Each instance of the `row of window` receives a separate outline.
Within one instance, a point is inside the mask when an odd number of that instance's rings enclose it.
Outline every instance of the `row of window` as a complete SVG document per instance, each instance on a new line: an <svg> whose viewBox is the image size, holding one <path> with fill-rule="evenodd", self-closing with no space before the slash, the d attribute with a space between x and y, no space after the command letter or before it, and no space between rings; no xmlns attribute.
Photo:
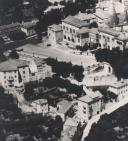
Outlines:
<svg viewBox="0 0 128 141"><path fill-rule="evenodd" d="M63 26L63 29L69 31L71 33L76 33L75 29L69 28L70 27Z"/></svg>

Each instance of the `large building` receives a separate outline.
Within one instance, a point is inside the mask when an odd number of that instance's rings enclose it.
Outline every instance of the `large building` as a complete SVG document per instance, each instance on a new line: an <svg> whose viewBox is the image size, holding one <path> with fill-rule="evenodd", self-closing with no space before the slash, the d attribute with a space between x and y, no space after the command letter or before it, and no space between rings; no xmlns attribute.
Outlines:
<svg viewBox="0 0 128 141"><path fill-rule="evenodd" d="M83 44L84 37L85 39L87 35L86 36L86 32L83 36L83 32L81 36L79 36L79 32L81 35L81 31L79 31L83 28L89 27L89 23L87 23L84 21L77 18L73 16L69 16L63 20L62 21L63 37L63 41L70 45L72 47L74 47L75 44L75 46L79 45L77 46L82 46Z"/></svg>
<svg viewBox="0 0 128 141"><path fill-rule="evenodd" d="M24 83L30 82L29 81L29 63L27 61L19 60L11 60L13 59L5 61L1 63L0 64L0 84L3 88L7 89L11 89L14 88L19 87Z"/></svg>
<svg viewBox="0 0 128 141"><path fill-rule="evenodd" d="M59 25L54 25L56 24L49 26L48 29L48 35L49 41L53 44L55 44L61 42L63 39L63 31L61 26Z"/></svg>
<svg viewBox="0 0 128 141"><path fill-rule="evenodd" d="M110 83L110 85L108 89L108 91L113 93L114 94L115 94L117 102L118 101L119 101L124 98L128 97L128 80L127 79L125 80L117 81L114 83Z"/></svg>
<svg viewBox="0 0 128 141"><path fill-rule="evenodd" d="M110 28L100 28L98 29L99 33L99 44L102 49L106 48L112 50L114 48L119 48L121 50L125 50L123 49L127 48L128 36L126 33L119 32Z"/></svg>
<svg viewBox="0 0 128 141"><path fill-rule="evenodd" d="M103 103L103 97L99 91L93 92L91 91L90 93L84 96L79 98L78 101L78 112L77 114L79 118L83 121L87 121L92 118L92 117L97 115L98 114L102 111Z"/></svg>

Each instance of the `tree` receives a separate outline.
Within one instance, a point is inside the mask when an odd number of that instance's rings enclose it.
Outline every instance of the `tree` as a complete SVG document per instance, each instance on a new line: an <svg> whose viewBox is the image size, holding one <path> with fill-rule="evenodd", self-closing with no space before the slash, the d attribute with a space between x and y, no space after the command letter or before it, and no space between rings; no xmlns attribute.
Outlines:
<svg viewBox="0 0 128 141"><path fill-rule="evenodd" d="M15 59L19 59L19 55L16 50L12 50L10 54L9 55L10 58Z"/></svg>
<svg viewBox="0 0 128 141"><path fill-rule="evenodd" d="M26 38L26 34L25 33L21 31L16 31L18 32L13 32L9 34L10 39L15 41L24 40Z"/></svg>

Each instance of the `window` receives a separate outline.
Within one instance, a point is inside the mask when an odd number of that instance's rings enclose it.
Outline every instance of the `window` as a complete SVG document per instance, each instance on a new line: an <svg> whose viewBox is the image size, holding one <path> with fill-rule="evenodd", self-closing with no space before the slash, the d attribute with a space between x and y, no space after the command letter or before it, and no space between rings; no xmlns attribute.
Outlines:
<svg viewBox="0 0 128 141"><path fill-rule="evenodd" d="M16 78L17 78L16 74L15 77Z"/></svg>
<svg viewBox="0 0 128 141"><path fill-rule="evenodd" d="M75 29L73 29L73 33L75 33Z"/></svg>
<svg viewBox="0 0 128 141"><path fill-rule="evenodd" d="M69 42L70 41L70 37L68 37Z"/></svg>
<svg viewBox="0 0 128 141"><path fill-rule="evenodd" d="M68 27L66 27L67 32L68 31Z"/></svg>
<svg viewBox="0 0 128 141"><path fill-rule="evenodd" d="M4 79L6 79L6 76L4 76Z"/></svg>
<svg viewBox="0 0 128 141"><path fill-rule="evenodd" d="M78 39L79 44L80 43L80 39Z"/></svg>
<svg viewBox="0 0 128 141"><path fill-rule="evenodd" d="M25 71L23 71L23 74L25 74Z"/></svg>
<svg viewBox="0 0 128 141"><path fill-rule="evenodd" d="M70 27L70 31L72 34L72 29Z"/></svg>
<svg viewBox="0 0 128 141"><path fill-rule="evenodd" d="M64 34L64 39L66 39L66 36Z"/></svg>
<svg viewBox="0 0 128 141"><path fill-rule="evenodd" d="M65 26L63 26L63 29L65 29Z"/></svg>

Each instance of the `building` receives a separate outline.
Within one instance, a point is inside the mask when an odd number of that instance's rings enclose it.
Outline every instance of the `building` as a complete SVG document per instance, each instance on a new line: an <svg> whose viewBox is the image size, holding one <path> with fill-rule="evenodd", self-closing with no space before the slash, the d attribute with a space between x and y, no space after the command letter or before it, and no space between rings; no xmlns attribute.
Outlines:
<svg viewBox="0 0 128 141"><path fill-rule="evenodd" d="M0 36L3 36L1 37L6 36L7 36L12 33L15 33L21 30L21 24L19 23L13 23L11 24L0 26Z"/></svg>
<svg viewBox="0 0 128 141"><path fill-rule="evenodd" d="M99 44L102 49L106 48L112 50L114 48L119 48L121 50L125 50L123 49L127 48L128 36L126 33L119 32L110 28L100 28L98 29L99 33Z"/></svg>
<svg viewBox="0 0 128 141"><path fill-rule="evenodd" d="M55 44L61 42L63 39L63 31L60 25L54 25L56 24L49 26L48 29L48 35L49 41L53 44Z"/></svg>
<svg viewBox="0 0 128 141"><path fill-rule="evenodd" d="M0 63L0 79L1 77L0 82L1 86L3 86L3 88L8 89L10 89L22 86L24 82L25 83L29 82L29 63L26 61L16 59L18 60L13 60L11 59Z"/></svg>
<svg viewBox="0 0 128 141"><path fill-rule="evenodd" d="M31 104L34 109L35 109L36 113L40 113L44 114L48 113L48 103L47 99L39 99L34 101L31 103Z"/></svg>
<svg viewBox="0 0 128 141"><path fill-rule="evenodd" d="M75 17L87 23L92 23L96 21L96 16L95 18L94 14L90 14L79 12L79 13L75 15Z"/></svg>
<svg viewBox="0 0 128 141"><path fill-rule="evenodd" d="M62 21L63 36L63 40L67 45L68 43L69 47L75 48L76 46L80 46L84 44L85 40L85 39L87 35L86 33L83 33L83 30L87 30L85 29L82 30L82 28L86 28L89 27L89 23L87 23L84 21L77 18L73 16L69 16L63 20Z"/></svg>
<svg viewBox="0 0 128 141"><path fill-rule="evenodd" d="M51 66L48 66L45 61L44 59L46 59L46 57L36 55L32 53L29 53L25 51L21 50L18 51L19 57L21 60L27 60L29 63L30 75L29 73L30 81L37 81L41 79L45 79L47 77L51 77L52 75L52 70Z"/></svg>
<svg viewBox="0 0 128 141"><path fill-rule="evenodd" d="M115 100L119 101L124 98L128 96L128 80L126 79L127 80L115 81L114 83L110 83L110 85L108 89L109 92L111 92L117 96L117 99Z"/></svg>
<svg viewBox="0 0 128 141"><path fill-rule="evenodd" d="M35 34L36 34L36 32L35 28L38 21L39 20L34 20L27 22L23 22L21 25L21 29L26 35L27 36L31 36Z"/></svg>
<svg viewBox="0 0 128 141"><path fill-rule="evenodd" d="M75 112L75 108L74 108L76 104L76 102L69 101L65 100L63 100L57 103L57 111L56 111L58 116L59 114L64 122L68 117L73 117L75 113L73 112Z"/></svg>
<svg viewBox="0 0 128 141"><path fill-rule="evenodd" d="M91 91L86 95L84 96L79 98L78 101L78 109L77 113L78 112L77 114L79 118L83 121L86 121L90 119L94 116L98 114L102 111L103 103L103 98L102 94L98 91L95 92Z"/></svg>

